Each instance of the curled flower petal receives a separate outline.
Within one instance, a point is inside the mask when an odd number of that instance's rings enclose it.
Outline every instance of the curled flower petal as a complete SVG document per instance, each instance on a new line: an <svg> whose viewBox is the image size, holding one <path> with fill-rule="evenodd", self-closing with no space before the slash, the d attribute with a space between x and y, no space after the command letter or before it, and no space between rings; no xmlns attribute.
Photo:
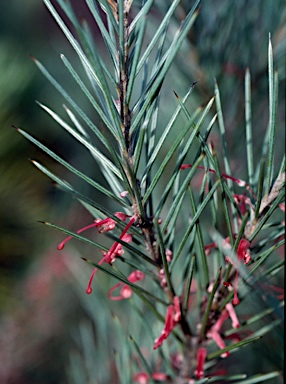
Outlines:
<svg viewBox="0 0 286 384"><path fill-rule="evenodd" d="M108 296L110 300L117 301L130 298L132 295L132 290L128 285L121 282L110 288L110 290L108 292ZM119 286L123 286L122 287L119 293L119 296L113 296L112 294Z"/></svg>
<svg viewBox="0 0 286 384"><path fill-rule="evenodd" d="M148 384L149 380L149 375L145 372L140 372L134 375L133 376L133 381L134 381L139 384Z"/></svg>
<svg viewBox="0 0 286 384"><path fill-rule="evenodd" d="M108 296L110 300L116 301L130 298L132 295L132 288L128 285L122 282L119 282L111 288L108 292ZM144 279L145 278L145 274L141 271L139 270L135 270L137 271L133 271L127 278L130 282L134 283ZM119 293L119 296L113 296L112 294L118 287L122 287Z"/></svg>
<svg viewBox="0 0 286 384"><path fill-rule="evenodd" d="M145 274L141 271L140 270L136 270L134 271L128 276L128 280L133 283L137 282L138 281L143 280L145 278Z"/></svg>
<svg viewBox="0 0 286 384"><path fill-rule="evenodd" d="M249 243L249 241L245 239L241 239L238 246L237 253L238 258L244 262L244 264L248 264L251 260L251 256L249 252L250 241Z"/></svg>
<svg viewBox="0 0 286 384"><path fill-rule="evenodd" d="M115 213L114 215L121 220L125 222L128 216L129 215L127 215L123 212L115 212Z"/></svg>
<svg viewBox="0 0 286 384"><path fill-rule="evenodd" d="M132 236L131 234L127 234L127 233L122 236L122 241L126 242L127 243L131 243L132 241Z"/></svg>
<svg viewBox="0 0 286 384"><path fill-rule="evenodd" d="M103 220L96 219L98 220L95 220L95 225L98 229L98 232L101 234L112 230L115 228L116 224L115 220L114 220L110 218L107 218Z"/></svg>

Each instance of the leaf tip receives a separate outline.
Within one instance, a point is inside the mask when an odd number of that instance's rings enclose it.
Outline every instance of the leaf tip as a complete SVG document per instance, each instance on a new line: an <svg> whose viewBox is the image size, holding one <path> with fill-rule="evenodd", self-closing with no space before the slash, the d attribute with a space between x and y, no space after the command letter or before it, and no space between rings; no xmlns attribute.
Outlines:
<svg viewBox="0 0 286 384"><path fill-rule="evenodd" d="M177 93L173 90L173 92L176 98L179 99L179 97Z"/></svg>

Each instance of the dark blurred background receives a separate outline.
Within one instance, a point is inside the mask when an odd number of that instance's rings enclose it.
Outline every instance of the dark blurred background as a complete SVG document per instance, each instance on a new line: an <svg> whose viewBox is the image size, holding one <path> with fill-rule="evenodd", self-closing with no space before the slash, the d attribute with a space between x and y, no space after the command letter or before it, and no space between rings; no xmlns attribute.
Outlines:
<svg viewBox="0 0 286 384"><path fill-rule="evenodd" d="M75 229L86 223L88 215L71 199L56 191L49 179L36 170L28 159L36 159L55 170L65 178L65 172L39 150L19 135L12 125L25 129L59 152L66 158L84 165L87 158L75 149L72 141L34 102L38 100L52 107L63 104L61 97L39 72L31 59L30 54L39 59L67 88L70 79L59 57L62 52L72 61L75 55L42 2L38 0L0 0L0 215L0 384L66 383L64 366L67 362L66 351L70 344L70 330L81 316L80 300L74 290L74 283L64 261L55 251L59 235L38 222L45 220L68 226L73 223ZM286 18L286 7L281 0L214 0L203 0L199 16L177 61L177 71L181 77L179 83L199 81L195 89L195 98L198 103L208 101L214 92L214 77L219 83L229 144L235 159L243 156L239 144L244 131L244 70L249 66L252 80L254 138L259 142L267 126L268 115L267 53L269 32L272 37L275 64L279 69L280 86L276 153L278 161L284 151ZM89 17L84 1L74 1L79 17ZM182 9L187 8L189 1L182 1Z"/></svg>

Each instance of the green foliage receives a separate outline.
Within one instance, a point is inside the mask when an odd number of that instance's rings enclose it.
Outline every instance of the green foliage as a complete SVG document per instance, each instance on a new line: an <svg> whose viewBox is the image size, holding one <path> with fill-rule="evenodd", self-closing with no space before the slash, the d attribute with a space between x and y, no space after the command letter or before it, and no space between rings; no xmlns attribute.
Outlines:
<svg viewBox="0 0 286 384"><path fill-rule="evenodd" d="M144 372L153 383L159 370L165 382L182 383L228 382L253 383L280 377L280 364L267 366L267 371L259 374L254 364L236 363L246 351L281 329L283 299L269 293L280 285L282 263L276 250L284 244L282 215L285 179L285 159L274 160L278 99L278 72L274 70L272 46L270 38L268 52L269 122L264 125L264 141L258 161L253 137L251 81L249 68L245 74L245 139L240 138L240 149L246 141L246 171L240 180L235 158L227 140L227 127L219 83L215 82L214 97L196 109L190 106L191 97L199 86L192 81L182 98L165 84L172 77L175 87L183 86L172 66L190 39L190 32L198 16L199 0L189 7L177 0L168 3L152 0L139 2L105 0L85 2L101 35L93 37L94 32L85 21L79 22L69 1L57 0L67 18L68 24L49 0L43 0L76 53L84 71L77 70L63 54L60 58L87 101L92 105L93 119L82 106L38 60L33 59L39 69L60 93L67 104L64 108L70 121L43 104L38 103L55 121L89 152L101 177L97 179L69 162L28 133L18 128L22 135L45 152L74 176L70 183L37 161L33 164L55 182L58 188L71 195L87 209L96 221L87 228L97 227L99 234L94 241L80 235L86 228L74 232L51 223L44 223L97 249L90 257L79 256L95 268L86 291L91 294L93 277L96 294L83 299L96 330L95 338L91 323L80 324L78 345L83 354L70 353L69 383L136 382L136 374ZM129 300L107 305L106 289L115 278L120 283L119 287L127 292ZM161 112L162 99L167 99L173 110L163 117ZM207 350L206 360L199 373L198 355L201 349ZM77 186L86 183L95 191L87 195ZM143 272L145 281L135 280L130 276L137 271ZM77 270L71 260L70 268L77 278ZM277 355L283 352L278 344ZM64 240L57 249L65 247Z"/></svg>

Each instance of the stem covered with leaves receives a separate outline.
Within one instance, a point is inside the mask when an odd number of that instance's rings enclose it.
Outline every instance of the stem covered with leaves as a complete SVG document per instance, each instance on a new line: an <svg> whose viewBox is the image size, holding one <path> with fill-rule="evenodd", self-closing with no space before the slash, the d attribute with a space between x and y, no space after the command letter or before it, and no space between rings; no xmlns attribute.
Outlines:
<svg viewBox="0 0 286 384"><path fill-rule="evenodd" d="M181 384L243 380L239 383L255 383L256 378L247 377L243 372L237 375L225 368L221 375L216 368L221 359L228 358L242 347L257 341L279 323L279 319L258 330L250 327L264 317L264 310L252 308L246 319L240 319L241 307L252 297L253 301L273 285L268 282L264 288L260 276L269 278L280 271L281 263L277 260L269 266L267 261L283 243L283 223L271 220L274 214L281 215L284 208L285 163L275 170L273 159L278 88L278 73L273 71L273 59L271 43L269 39L269 94L270 116L260 160L254 163L251 118L250 71L245 71L246 103L247 172L240 179L231 166L219 88L215 83L215 96L207 103L192 112L187 104L197 79L191 82L184 98L170 92L174 109L164 125L160 120L160 99L163 93L162 88L198 14L198 0L186 11L177 0L166 3L161 1L102 0L85 2L100 32L106 51L103 58L87 22L79 22L69 2L57 0L69 21L71 28L63 21L55 7L49 0L43 0L79 57L86 74L79 74L65 56L61 55L63 63L97 115L97 119L92 119L39 61L34 59L36 65L61 94L67 104L65 108L70 122L63 119L58 113L39 103L46 112L91 153L105 181L105 186L59 156L25 131L18 129L21 134L48 154L70 172L93 188L97 196L93 199L81 193L76 186L66 182L35 160L34 165L56 182L59 188L77 198L94 217L94 222L74 232L50 223L44 223L69 235L57 248L63 250L68 240L79 239L98 249L97 255L81 257L94 267L86 292L90 294L98 269L119 282L108 291L109 300L130 300L131 315L139 314L145 340L133 336L121 347L129 357L128 373L121 371L120 357L117 361L117 374L119 382L147 383L160 381ZM212 131L217 122L222 151L215 145ZM149 21L160 14L160 21L155 31L149 33ZM90 229L97 231L96 242L81 234ZM279 371L266 374L265 379L279 376ZM112 241L109 247L101 240L104 235ZM279 298L276 307L283 305ZM120 287L119 295L113 293ZM261 374L258 381L265 381Z"/></svg>

